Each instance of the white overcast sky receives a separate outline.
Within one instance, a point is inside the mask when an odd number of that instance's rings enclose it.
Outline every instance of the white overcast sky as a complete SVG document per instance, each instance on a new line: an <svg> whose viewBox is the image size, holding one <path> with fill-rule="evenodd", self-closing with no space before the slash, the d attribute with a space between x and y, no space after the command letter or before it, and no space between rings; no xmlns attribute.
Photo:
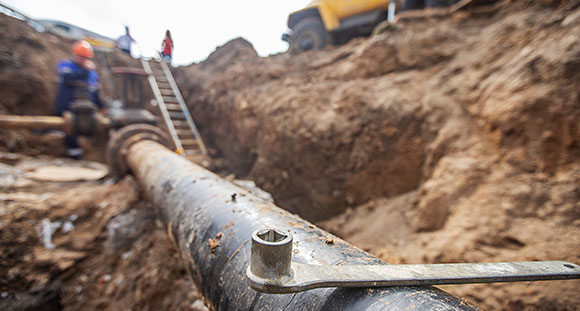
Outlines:
<svg viewBox="0 0 580 311"><path fill-rule="evenodd" d="M311 0L210 0L206 1L184 0L145 1L133 0L0 0L3 3L33 18L60 20L95 32L116 39L124 33L124 25L130 26L131 34L139 45L133 47L133 55L138 56L141 50L143 55L152 55L154 50L159 50L166 30L171 31L175 46L173 58L173 65L185 65L203 60L217 47L236 37L242 37L251 42L260 56L286 51L287 43L280 40L282 34L286 29L287 18L289 13L305 6Z"/></svg>

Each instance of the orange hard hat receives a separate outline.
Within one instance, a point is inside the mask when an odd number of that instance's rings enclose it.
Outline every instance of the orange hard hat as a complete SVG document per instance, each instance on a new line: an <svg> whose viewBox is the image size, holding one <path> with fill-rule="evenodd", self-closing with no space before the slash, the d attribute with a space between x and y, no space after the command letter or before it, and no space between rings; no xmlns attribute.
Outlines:
<svg viewBox="0 0 580 311"><path fill-rule="evenodd" d="M86 41L82 40L83 41L78 41L74 43L72 50L75 55L84 57L89 58L93 58L94 54L92 46Z"/></svg>

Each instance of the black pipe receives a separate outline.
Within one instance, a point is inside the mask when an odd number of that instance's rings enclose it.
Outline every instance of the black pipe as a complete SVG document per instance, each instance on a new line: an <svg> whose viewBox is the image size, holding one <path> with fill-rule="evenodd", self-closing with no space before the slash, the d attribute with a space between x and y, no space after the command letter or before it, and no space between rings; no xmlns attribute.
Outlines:
<svg viewBox="0 0 580 311"><path fill-rule="evenodd" d="M198 288L217 310L417 310L476 310L464 302L438 289L431 287L399 287L367 289L339 288L318 289L287 295L257 293L246 284L246 270L250 261L251 234L256 230L267 227L289 232L294 236L294 247L293 260L304 263L329 265L346 264L386 264L377 258L353 246L268 202L262 200L205 169L170 151L161 145L151 141L140 141L129 146L125 159L150 200L154 204L170 236L176 243Z"/></svg>

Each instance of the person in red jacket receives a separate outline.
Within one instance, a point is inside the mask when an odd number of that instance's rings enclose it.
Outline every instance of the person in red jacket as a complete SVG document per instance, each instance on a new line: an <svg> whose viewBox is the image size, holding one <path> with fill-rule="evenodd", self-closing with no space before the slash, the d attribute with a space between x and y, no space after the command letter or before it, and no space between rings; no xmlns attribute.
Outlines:
<svg viewBox="0 0 580 311"><path fill-rule="evenodd" d="M172 51L174 46L169 29L168 31L167 29L165 37L162 43L162 56L165 61L170 62L171 62L172 56Z"/></svg>

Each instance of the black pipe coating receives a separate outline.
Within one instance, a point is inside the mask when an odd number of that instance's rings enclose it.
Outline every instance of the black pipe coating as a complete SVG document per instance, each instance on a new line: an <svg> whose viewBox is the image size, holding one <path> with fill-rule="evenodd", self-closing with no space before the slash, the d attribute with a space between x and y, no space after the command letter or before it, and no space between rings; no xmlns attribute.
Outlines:
<svg viewBox="0 0 580 311"><path fill-rule="evenodd" d="M333 265L346 264L387 264L379 259L316 227L301 218L257 197L152 141L141 141L130 146L125 159L164 223L171 238L177 245L195 283L216 310L358 310L477 310L465 302L433 287L397 287L366 289L362 288L334 288L316 289L294 294L262 294L250 288L246 283L246 270L250 262L251 235L257 229L272 228L291 233L294 237L293 261L312 264Z"/></svg>

